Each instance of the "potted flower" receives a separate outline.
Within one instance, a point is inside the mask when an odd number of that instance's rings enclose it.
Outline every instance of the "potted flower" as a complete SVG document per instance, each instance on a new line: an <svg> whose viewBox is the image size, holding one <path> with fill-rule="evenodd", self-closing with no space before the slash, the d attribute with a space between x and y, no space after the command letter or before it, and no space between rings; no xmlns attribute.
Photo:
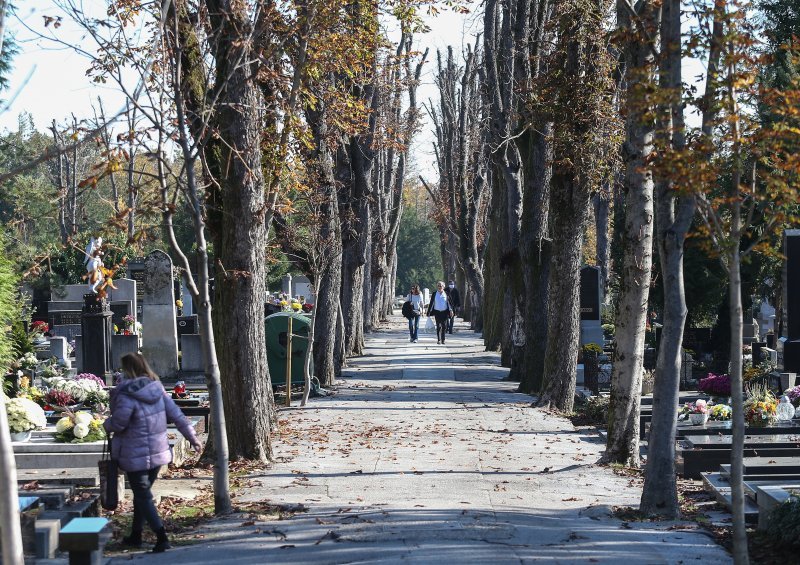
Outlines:
<svg viewBox="0 0 800 565"><path fill-rule="evenodd" d="M56 422L56 441L67 443L82 443L100 441L106 438L106 434L102 424L103 420L98 415L83 411L79 412L66 412L64 416Z"/></svg>
<svg viewBox="0 0 800 565"><path fill-rule="evenodd" d="M47 423L45 414L43 410L38 404L27 398L14 398L6 401L6 408L8 423L12 441L27 441L30 439L32 430L45 428Z"/></svg>
<svg viewBox="0 0 800 565"><path fill-rule="evenodd" d="M123 322L125 326L124 335L131 335L135 330L136 318L129 314L123 317Z"/></svg>
<svg viewBox="0 0 800 565"><path fill-rule="evenodd" d="M732 411L731 407L726 404L716 404L711 406L709 412L709 419L713 421L727 421L731 419Z"/></svg>
<svg viewBox="0 0 800 565"><path fill-rule="evenodd" d="M766 384L757 383L748 387L748 397L744 404L744 413L746 424L756 427L766 427L774 424L777 417L777 400L771 392Z"/></svg>
<svg viewBox="0 0 800 565"><path fill-rule="evenodd" d="M686 403L685 407L685 411L688 415L689 419L693 425L705 425L709 417L709 410L706 401L702 399L698 399L695 403Z"/></svg>

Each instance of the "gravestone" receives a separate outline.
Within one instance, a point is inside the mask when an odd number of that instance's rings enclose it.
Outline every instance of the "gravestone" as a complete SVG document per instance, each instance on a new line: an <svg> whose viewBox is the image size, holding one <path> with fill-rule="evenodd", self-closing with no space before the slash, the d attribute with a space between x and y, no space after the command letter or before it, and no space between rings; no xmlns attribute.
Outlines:
<svg viewBox="0 0 800 565"><path fill-rule="evenodd" d="M199 334L199 326L197 316L193 315L194 316L180 316L176 317L177 331L181 346L182 351L182 335Z"/></svg>
<svg viewBox="0 0 800 565"><path fill-rule="evenodd" d="M600 310L602 302L600 280L601 275L599 267L587 266L580 269L580 303L581 347L592 342L602 347L604 343L604 336L601 325L601 314Z"/></svg>
<svg viewBox="0 0 800 565"><path fill-rule="evenodd" d="M129 278L124 278L113 281L117 289L111 289L109 293L109 299L113 312L115 304L125 303L129 303L129 311L138 319L137 310L138 302L137 298L138 288L137 282L133 279Z"/></svg>
<svg viewBox="0 0 800 565"><path fill-rule="evenodd" d="M784 331L779 341L778 348L779 367L782 371L795 373L800 372L800 230L794 229L784 231L784 247L783 251L785 258L783 268L783 285Z"/></svg>
<svg viewBox="0 0 800 565"><path fill-rule="evenodd" d="M303 276L298 276L293 278L292 283L292 296L296 297L301 296L308 297L312 296L312 286L310 281L307 277Z"/></svg>
<svg viewBox="0 0 800 565"><path fill-rule="evenodd" d="M743 324L743 344L751 344L754 342L758 341L759 336L758 331L758 323L754 319L750 319L750 321L746 321Z"/></svg>
<svg viewBox="0 0 800 565"><path fill-rule="evenodd" d="M145 259L145 271L142 302L143 334L142 339L142 353L147 359L155 373L162 377L171 378L178 370L178 349L173 280L173 266L170 257L162 251L157 250L150 253Z"/></svg>
<svg viewBox="0 0 800 565"><path fill-rule="evenodd" d="M50 349L49 351L50 357L54 357L67 368L71 368L71 363L69 355L68 341L65 337L57 336L50 337L49 344Z"/></svg>
<svg viewBox="0 0 800 565"><path fill-rule="evenodd" d="M292 278L291 274L287 274L283 276L282 281L281 292L290 296L292 296Z"/></svg>
<svg viewBox="0 0 800 565"><path fill-rule="evenodd" d="M72 310L68 311L61 311L51 312L49 316L49 323L51 330L51 335L59 337L64 337L69 342L73 341L77 335L81 334L81 310Z"/></svg>
<svg viewBox="0 0 800 565"><path fill-rule="evenodd" d="M145 269L145 258L139 257L128 261L126 267L128 279L135 281L135 289L136 301L135 310L137 314L137 320L143 323L142 314L143 309L144 287L146 274Z"/></svg>
<svg viewBox="0 0 800 565"><path fill-rule="evenodd" d="M138 344L139 340L138 335L129 335L117 334L112 336L112 365L113 369L119 369L121 366L120 361L122 356L128 353L134 353L138 352L139 348Z"/></svg>
<svg viewBox="0 0 800 565"><path fill-rule="evenodd" d="M79 371L92 373L105 380L107 384L112 385L112 346L111 341L113 333L112 314L107 301L98 295L94 294L85 294L84 299L84 304L81 321L81 363L78 367Z"/></svg>
<svg viewBox="0 0 800 565"><path fill-rule="evenodd" d="M186 286L186 283L183 277L181 277L183 309L183 315L188 316L195 314L194 306L193 302L193 298L190 291Z"/></svg>
<svg viewBox="0 0 800 565"><path fill-rule="evenodd" d="M181 369L182 373L203 373L205 370L205 365L203 357L200 334L183 334L181 337Z"/></svg>
<svg viewBox="0 0 800 565"><path fill-rule="evenodd" d="M133 315L132 301L116 301L110 304L110 309L112 312L112 322L120 328L124 328L125 324L124 319L126 315Z"/></svg>
<svg viewBox="0 0 800 565"><path fill-rule="evenodd" d="M766 342L755 341L751 343L752 353L752 366L755 367L759 366L763 362L769 360L764 358L764 351L767 347Z"/></svg>

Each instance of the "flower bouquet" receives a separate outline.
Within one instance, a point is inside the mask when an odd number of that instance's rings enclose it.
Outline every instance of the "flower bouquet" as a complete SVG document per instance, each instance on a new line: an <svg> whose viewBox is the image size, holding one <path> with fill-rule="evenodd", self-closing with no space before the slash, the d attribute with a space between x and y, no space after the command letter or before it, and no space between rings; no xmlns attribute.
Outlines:
<svg viewBox="0 0 800 565"><path fill-rule="evenodd" d="M47 423L45 414L42 408L37 404L31 400L26 398L14 398L6 401L6 410L8 421L9 429L12 435L12 441L27 441L30 437L30 431L37 429L44 429Z"/></svg>
<svg viewBox="0 0 800 565"><path fill-rule="evenodd" d="M732 410L730 406L726 404L716 404L710 407L709 414L709 419L713 421L726 421L731 420Z"/></svg>
<svg viewBox="0 0 800 565"><path fill-rule="evenodd" d="M744 404L744 415L746 423L752 426L761 427L766 427L772 425L775 421L777 417L777 400L765 384L754 384L748 388L748 397Z"/></svg>
<svg viewBox="0 0 800 565"><path fill-rule="evenodd" d="M29 336L32 340L36 340L44 337L44 334L50 331L49 325L46 322L38 320L33 322L30 327Z"/></svg>
<svg viewBox="0 0 800 565"><path fill-rule="evenodd" d="M731 394L731 383L729 375L724 374L720 375L709 373L706 378L700 379L698 387L700 391L712 396L721 397L729 397Z"/></svg>
<svg viewBox="0 0 800 565"><path fill-rule="evenodd" d="M109 398L108 392L104 387L104 381L91 373L82 373L71 379L56 377L48 379L43 379L49 390L46 398L49 404L54 407L64 407L79 403L96 406L101 409L108 404ZM68 398L61 394L56 393L65 393ZM63 403L71 400L69 404Z"/></svg>
<svg viewBox="0 0 800 565"><path fill-rule="evenodd" d="M703 425L707 422L709 415L709 410L706 401L702 399L698 399L695 403L686 403L683 408L682 413L687 416L693 425Z"/></svg>
<svg viewBox="0 0 800 565"><path fill-rule="evenodd" d="M82 443L100 441L106 438L106 434L102 424L103 420L98 415L94 415L88 412L82 411L78 412L66 412L64 416L56 422L56 440L60 442L69 443Z"/></svg>
<svg viewBox="0 0 800 565"><path fill-rule="evenodd" d="M24 370L32 370L36 368L39 362L37 358L35 353L29 352L23 355L17 362L20 368Z"/></svg>

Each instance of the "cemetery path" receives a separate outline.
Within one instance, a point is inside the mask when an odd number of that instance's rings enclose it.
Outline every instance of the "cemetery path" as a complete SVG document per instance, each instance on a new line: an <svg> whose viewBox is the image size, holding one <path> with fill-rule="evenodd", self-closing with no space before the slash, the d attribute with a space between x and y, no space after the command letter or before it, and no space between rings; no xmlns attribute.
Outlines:
<svg viewBox="0 0 800 565"><path fill-rule="evenodd" d="M350 362L335 396L312 400L307 409L283 409L280 414L281 435L275 440L276 464L253 479L235 500L237 504L265 500L281 504L300 504L306 509L280 521L264 522L241 515L216 520L198 530L203 542L159 555L133 555L149 563L454 563L521 563L539 561L563 563L678 563L697 559L707 564L732 562L727 553L692 524L623 522L611 517L611 506L639 504L640 486L632 479L595 465L604 446L594 430L576 430L569 421L531 407L529 397L516 393L514 383L502 381L507 371L499 367L498 355L484 352L480 337L461 325L443 347L435 344L433 335L423 334L418 344L409 344L403 320L395 319L383 330L369 335L365 355Z"/></svg>

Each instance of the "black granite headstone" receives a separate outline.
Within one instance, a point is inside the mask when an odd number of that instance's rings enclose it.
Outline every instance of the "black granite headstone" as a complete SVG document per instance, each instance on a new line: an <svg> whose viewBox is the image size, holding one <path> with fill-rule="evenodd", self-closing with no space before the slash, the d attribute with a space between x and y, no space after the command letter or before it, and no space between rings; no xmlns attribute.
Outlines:
<svg viewBox="0 0 800 565"><path fill-rule="evenodd" d="M600 310L600 270L595 267L587 266L580 270L580 320L600 320L601 315Z"/></svg>
<svg viewBox="0 0 800 565"><path fill-rule="evenodd" d="M784 333L782 337L786 338L783 344L782 367L778 368L785 372L800 373L800 230L793 229L784 231L784 247L783 252L785 256L783 275L783 301L784 315L783 319Z"/></svg>
<svg viewBox="0 0 800 565"><path fill-rule="evenodd" d="M71 325L77 325L81 324L82 312L77 310L75 311L55 311L50 313L50 326Z"/></svg>
<svg viewBox="0 0 800 565"><path fill-rule="evenodd" d="M186 334L195 334L199 333L199 327L197 314L190 316L178 316L176 319L178 336Z"/></svg>
<svg viewBox="0 0 800 565"><path fill-rule="evenodd" d="M768 346L766 342L754 342L751 344L752 352L752 364L755 368L764 361L762 349Z"/></svg>
<svg viewBox="0 0 800 565"><path fill-rule="evenodd" d="M112 313L112 323L123 329L125 325L124 317L131 314L130 301L113 303L109 306Z"/></svg>
<svg viewBox="0 0 800 565"><path fill-rule="evenodd" d="M77 368L83 372L92 373L104 379L108 385L113 384L112 379L113 360L112 355L112 340L113 330L112 313L106 300L94 294L85 294L84 299L84 304L81 318L82 344L82 367Z"/></svg>

